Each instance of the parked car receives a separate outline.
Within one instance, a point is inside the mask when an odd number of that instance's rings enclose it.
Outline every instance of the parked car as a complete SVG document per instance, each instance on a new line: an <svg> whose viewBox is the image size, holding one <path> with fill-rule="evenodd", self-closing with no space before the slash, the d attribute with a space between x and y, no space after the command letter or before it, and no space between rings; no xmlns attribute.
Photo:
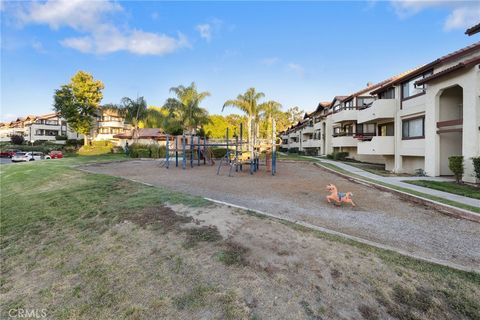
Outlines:
<svg viewBox="0 0 480 320"><path fill-rule="evenodd" d="M14 150L8 149L10 150L6 150L0 151L0 157L6 157L11 158L17 153L15 152L19 152L19 150Z"/></svg>
<svg viewBox="0 0 480 320"><path fill-rule="evenodd" d="M48 153L45 157L45 159L59 159L63 158L63 154L62 151L56 150L51 151L49 154Z"/></svg>
<svg viewBox="0 0 480 320"><path fill-rule="evenodd" d="M12 162L25 162L29 161L40 160L45 158L44 154L41 152L16 152L16 153L11 159Z"/></svg>

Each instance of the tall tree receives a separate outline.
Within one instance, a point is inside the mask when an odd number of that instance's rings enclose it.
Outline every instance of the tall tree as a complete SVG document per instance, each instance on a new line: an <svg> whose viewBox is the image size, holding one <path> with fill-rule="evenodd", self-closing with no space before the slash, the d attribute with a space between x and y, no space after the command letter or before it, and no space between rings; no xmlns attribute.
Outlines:
<svg viewBox="0 0 480 320"><path fill-rule="evenodd" d="M290 125L292 125L297 123L302 119L304 115L304 111L302 110L297 106L296 106L288 109L287 112L289 116Z"/></svg>
<svg viewBox="0 0 480 320"><path fill-rule="evenodd" d="M269 139L272 138L272 121L273 119L277 119L279 113L281 113L281 109L282 105L276 101L270 100L260 105L260 108L262 115L264 121L263 126L265 137Z"/></svg>
<svg viewBox="0 0 480 320"><path fill-rule="evenodd" d="M197 129L203 125L209 122L208 114L207 110L199 106L206 97L210 96L210 92L198 92L195 84L193 81L190 86L186 87L182 85L170 89L176 96L176 98L168 98L163 108L168 110L169 119L168 120L172 126L179 125L186 131L192 134L195 134Z"/></svg>
<svg viewBox="0 0 480 320"><path fill-rule="evenodd" d="M144 120L147 116L148 112L147 111L147 104L144 97L139 97L134 100L128 97L124 97L121 101L121 105L119 109L121 115L125 118L125 122L130 124L132 127L132 136L134 140L138 140L138 131L140 122Z"/></svg>
<svg viewBox="0 0 480 320"><path fill-rule="evenodd" d="M257 92L255 88L250 88L243 94L238 95L236 99L232 100L227 100L224 104L222 110L223 111L225 107L234 107L239 109L247 115L248 119L248 124L247 122L248 130L248 141L251 142L252 140L252 120L259 121L259 115L261 110L259 107L259 100L266 96L261 92Z"/></svg>
<svg viewBox="0 0 480 320"><path fill-rule="evenodd" d="M60 116L64 118L72 129L79 133L84 135L84 144L86 145L88 141L88 136L93 128L94 124L94 118L96 114L103 96L102 90L104 89L104 84L99 80L95 80L91 74L83 71L78 71L71 79L70 83L62 86L55 91L53 108Z"/></svg>

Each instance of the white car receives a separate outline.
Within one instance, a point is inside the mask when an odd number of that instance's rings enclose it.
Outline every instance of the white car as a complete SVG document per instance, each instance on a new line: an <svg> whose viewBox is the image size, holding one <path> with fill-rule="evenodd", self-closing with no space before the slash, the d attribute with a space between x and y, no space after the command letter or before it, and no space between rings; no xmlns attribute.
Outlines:
<svg viewBox="0 0 480 320"><path fill-rule="evenodd" d="M44 159L44 154L41 152L17 152L11 159L12 162L26 162L31 161Z"/></svg>

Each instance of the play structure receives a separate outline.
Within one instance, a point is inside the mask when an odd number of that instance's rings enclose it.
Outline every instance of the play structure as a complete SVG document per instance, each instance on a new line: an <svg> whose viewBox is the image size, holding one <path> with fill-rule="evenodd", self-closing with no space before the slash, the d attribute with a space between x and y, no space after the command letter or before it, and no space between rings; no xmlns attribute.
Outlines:
<svg viewBox="0 0 480 320"><path fill-rule="evenodd" d="M192 169L194 166L207 165L213 166L216 165L214 154L215 148L225 148L225 155L220 158L217 165L217 175L219 175L223 167L228 167L228 175L233 176L234 172L244 171L244 166L249 168L250 175L260 170L261 162L265 161L266 171L271 172L272 176L276 174L276 133L275 122L273 119L272 124L272 135L271 139L258 139L258 127L253 120L249 128L248 137L245 141L243 137L243 125L240 123L239 134L234 129L233 139L229 138L230 130L226 127L226 132L225 139L220 139L210 140L204 136L192 135L166 135L166 156L161 166L169 169L172 161L178 167L187 168L187 161Z"/></svg>

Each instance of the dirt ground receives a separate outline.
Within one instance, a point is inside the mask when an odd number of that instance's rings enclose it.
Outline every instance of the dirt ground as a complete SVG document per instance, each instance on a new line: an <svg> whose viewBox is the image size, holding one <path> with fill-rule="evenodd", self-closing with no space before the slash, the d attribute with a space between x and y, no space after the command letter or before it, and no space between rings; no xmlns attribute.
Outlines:
<svg viewBox="0 0 480 320"><path fill-rule="evenodd" d="M480 245L480 227L478 223L448 217L432 209L407 202L395 195L352 182L321 169L310 163L292 162L279 162L277 176L272 176L261 167L261 171L252 176L246 172L239 172L233 177L228 177L228 167L223 167L219 176L216 175L216 166L200 166L183 170L172 165L169 169L161 167L157 161L129 161L123 162L91 165L82 167L88 171L123 177L169 188L173 190L210 198L278 215L285 216L394 247L429 258L439 259L479 270L480 261ZM336 184L340 192L353 192L356 207L338 207L327 203L325 186L330 183Z"/></svg>

